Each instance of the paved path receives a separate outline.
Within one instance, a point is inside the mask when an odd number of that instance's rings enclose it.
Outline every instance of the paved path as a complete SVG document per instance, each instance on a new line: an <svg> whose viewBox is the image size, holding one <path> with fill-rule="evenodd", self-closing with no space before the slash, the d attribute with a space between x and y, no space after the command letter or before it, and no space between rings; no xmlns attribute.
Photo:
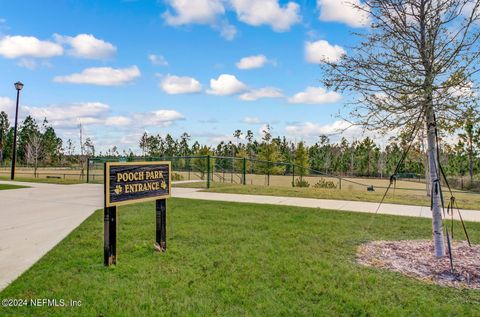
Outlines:
<svg viewBox="0 0 480 317"><path fill-rule="evenodd" d="M206 200L252 203L282 205L312 208L330 209L342 211L349 211L370 213L374 213L378 207L379 203L367 202L320 199L273 196L251 195L231 194L207 192L203 192L197 189L183 188L174 188L173 193L173 197ZM429 207L406 205L391 204L383 203L378 213L383 214L405 216L431 218L431 212ZM480 222L480 210L461 210L462 217L466 221ZM453 218L459 220L458 213Z"/></svg>
<svg viewBox="0 0 480 317"><path fill-rule="evenodd" d="M28 188L9 190L0 190L0 290L5 287L44 255L96 210L103 206L101 187L84 184L74 185L58 185L34 183L17 183L21 185L33 186Z"/></svg>
<svg viewBox="0 0 480 317"><path fill-rule="evenodd" d="M103 207L103 185L93 184L61 185L34 183L20 183L0 181L0 184L7 183L32 186L28 188L9 190L0 190L0 291L36 262L96 210ZM373 213L379 205L376 203L285 197L250 195L229 194L202 192L197 189L181 188L173 188L172 197L206 200L255 203L329 209ZM395 215L421 217L430 217L430 211L427 207L384 204L378 213ZM480 211L462 211L465 220L480 222Z"/></svg>

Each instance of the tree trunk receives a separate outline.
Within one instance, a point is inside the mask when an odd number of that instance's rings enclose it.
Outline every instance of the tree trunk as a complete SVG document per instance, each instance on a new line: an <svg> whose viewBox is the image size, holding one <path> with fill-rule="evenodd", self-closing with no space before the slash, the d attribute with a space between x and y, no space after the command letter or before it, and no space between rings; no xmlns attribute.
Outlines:
<svg viewBox="0 0 480 317"><path fill-rule="evenodd" d="M429 166L430 182L432 189L432 207L431 205L432 216L433 238L436 257L443 257L445 254L445 246L443 233L442 216L440 189L440 175L438 171L437 145L436 140L436 130L434 114L432 106L428 107L426 114L428 123L427 140L427 150Z"/></svg>
<svg viewBox="0 0 480 317"><path fill-rule="evenodd" d="M425 163L425 173L426 191L427 197L430 197L431 195L431 180L429 174L430 176L430 169L428 165L428 151L427 153Z"/></svg>
<svg viewBox="0 0 480 317"><path fill-rule="evenodd" d="M422 140L421 144L422 148L422 153L423 153L427 154L424 157L424 173L426 189L426 194L429 198L431 194L430 180L429 175L428 156L428 152L425 151L425 131L427 127L425 125L425 128L421 130L422 132L421 140Z"/></svg>
<svg viewBox="0 0 480 317"><path fill-rule="evenodd" d="M473 186L473 148L472 143L473 145L473 140L470 140L469 157L469 165L470 183L470 190Z"/></svg>

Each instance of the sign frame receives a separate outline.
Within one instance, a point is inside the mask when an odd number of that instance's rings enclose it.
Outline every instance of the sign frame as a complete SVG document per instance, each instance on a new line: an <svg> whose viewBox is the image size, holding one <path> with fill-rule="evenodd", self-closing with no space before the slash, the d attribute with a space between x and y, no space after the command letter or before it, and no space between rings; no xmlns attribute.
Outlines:
<svg viewBox="0 0 480 317"><path fill-rule="evenodd" d="M143 202L154 201L158 199L166 199L171 197L171 187L172 167L170 161L154 161L150 162L105 162L105 184L106 188L105 193L105 207L121 206L136 203ZM168 195L157 196L144 198L125 200L125 201L110 203L110 167L113 166L124 166L133 165L131 166L140 165L169 165Z"/></svg>
<svg viewBox="0 0 480 317"><path fill-rule="evenodd" d="M153 161L151 162L104 162L104 247L104 265L108 267L117 263L117 249L116 245L117 239L117 207L140 202L156 201L155 212L156 231L155 238L156 241L154 246L156 251L166 252L167 246L166 236L167 206L167 198L171 198L171 193L172 165L170 161ZM154 196L136 199L129 199L122 201L110 203L110 166L128 166L154 165L168 165L168 195Z"/></svg>

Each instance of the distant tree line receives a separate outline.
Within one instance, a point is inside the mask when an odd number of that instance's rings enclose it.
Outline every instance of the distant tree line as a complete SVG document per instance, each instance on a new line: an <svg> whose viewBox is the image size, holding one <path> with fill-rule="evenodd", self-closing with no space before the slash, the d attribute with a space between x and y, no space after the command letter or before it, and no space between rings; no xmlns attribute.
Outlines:
<svg viewBox="0 0 480 317"><path fill-rule="evenodd" d="M54 129L45 118L40 126L33 117L27 116L19 126L17 134L17 161L21 163L35 167L42 165L58 165L63 158L62 144L63 145L62 139L57 136ZM14 128L10 123L7 115L3 110L0 114L0 165L11 162L14 134Z"/></svg>
<svg viewBox="0 0 480 317"><path fill-rule="evenodd" d="M168 133L165 137L144 133L139 142L140 148L144 157L200 156L209 155L215 156L245 158L262 161L295 163L297 167L296 173L300 176L308 174L313 170L327 174L349 176L386 177L392 174L409 144L407 136L402 134L395 138L391 138L383 148L369 137L350 141L345 138L336 143L332 143L327 136L321 134L315 144L309 146L302 142L295 143L282 136L273 137L269 125L263 132L262 140L256 140L251 130L243 131L237 130L233 133L234 141L222 141L215 146L209 146L203 145L196 141L190 146L191 136L184 132L177 140ZM469 176L473 180L475 175L480 174L480 126L478 121L468 120L454 145L446 141L441 144L440 160L448 176ZM425 175L426 170L425 145L422 137L418 137L413 143L406 158L400 168L400 173L421 176ZM291 173L291 165L285 165L265 164L260 162L254 165L257 171L272 175ZM227 160L217 160L217 165L224 165L224 169L232 168L232 163Z"/></svg>
<svg viewBox="0 0 480 317"><path fill-rule="evenodd" d="M27 116L23 121L19 123L17 135L17 164L36 168L42 166L70 166L73 164L80 164L86 160L86 157L95 155L95 151L93 143L89 137L82 143L80 154L76 151L73 140L69 139L65 142L58 136L53 126L51 126L46 117L40 125L32 116ZM10 165L12 158L12 154L14 134L14 129L13 122L10 121L6 113L2 111L0 114L0 166Z"/></svg>
<svg viewBox="0 0 480 317"><path fill-rule="evenodd" d="M44 166L78 166L85 169L87 157L126 157L132 159L140 155L144 157L202 156L210 155L215 156L245 158L260 161L254 164L250 160L247 164L247 170L255 169L255 172L274 175L292 173L292 166L271 164L264 162L277 162L294 163L298 166L295 173L301 177L314 170L326 174L349 176L387 177L393 173L397 164L408 145L407 136L401 134L382 146L368 137L356 140L348 140L344 138L334 144L327 136L321 135L313 145L308 145L304 142L291 142L284 136L273 136L269 125L263 132L263 137L259 140L255 139L252 131L234 130L232 141L222 141L214 146L208 146L192 140L190 134L184 133L177 139L168 133L165 137L144 132L139 141L140 154L135 154L132 150L120 152L116 145L102 153L97 153L91 138L82 138L82 130L79 126L81 149L76 149L73 141L69 139L64 142L57 134L46 118L40 125L32 116L28 116L18 125L17 158L19 164L33 167ZM448 176L468 176L473 180L480 172L480 121L472 117L466 119L457 136L457 142L442 142L441 147L440 159ZM399 172L419 175L425 175L425 148L422 137L418 137L414 142ZM13 139L13 127L5 112L0 112L0 165L10 165ZM222 168L240 171L243 167L239 162L233 163L227 159L216 161L216 165ZM200 169L207 169L200 166L206 162L197 160Z"/></svg>

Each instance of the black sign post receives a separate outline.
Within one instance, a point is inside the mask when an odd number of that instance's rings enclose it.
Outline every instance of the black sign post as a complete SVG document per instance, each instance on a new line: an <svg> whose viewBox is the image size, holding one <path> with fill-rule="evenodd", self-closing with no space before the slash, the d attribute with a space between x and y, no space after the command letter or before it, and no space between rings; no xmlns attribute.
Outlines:
<svg viewBox="0 0 480 317"><path fill-rule="evenodd" d="M105 207L104 210L104 264L107 266L116 264L116 207L114 206L112 207Z"/></svg>
<svg viewBox="0 0 480 317"><path fill-rule="evenodd" d="M117 206L129 204L137 202L156 200L156 248L160 251L166 251L166 198L170 197L171 189L171 169L170 162L121 163L113 162L106 162L104 172L104 253L104 264L108 266L116 264L116 216Z"/></svg>
<svg viewBox="0 0 480 317"><path fill-rule="evenodd" d="M160 200L156 200L156 239L157 247L162 251L166 251L166 199L158 199Z"/></svg>

